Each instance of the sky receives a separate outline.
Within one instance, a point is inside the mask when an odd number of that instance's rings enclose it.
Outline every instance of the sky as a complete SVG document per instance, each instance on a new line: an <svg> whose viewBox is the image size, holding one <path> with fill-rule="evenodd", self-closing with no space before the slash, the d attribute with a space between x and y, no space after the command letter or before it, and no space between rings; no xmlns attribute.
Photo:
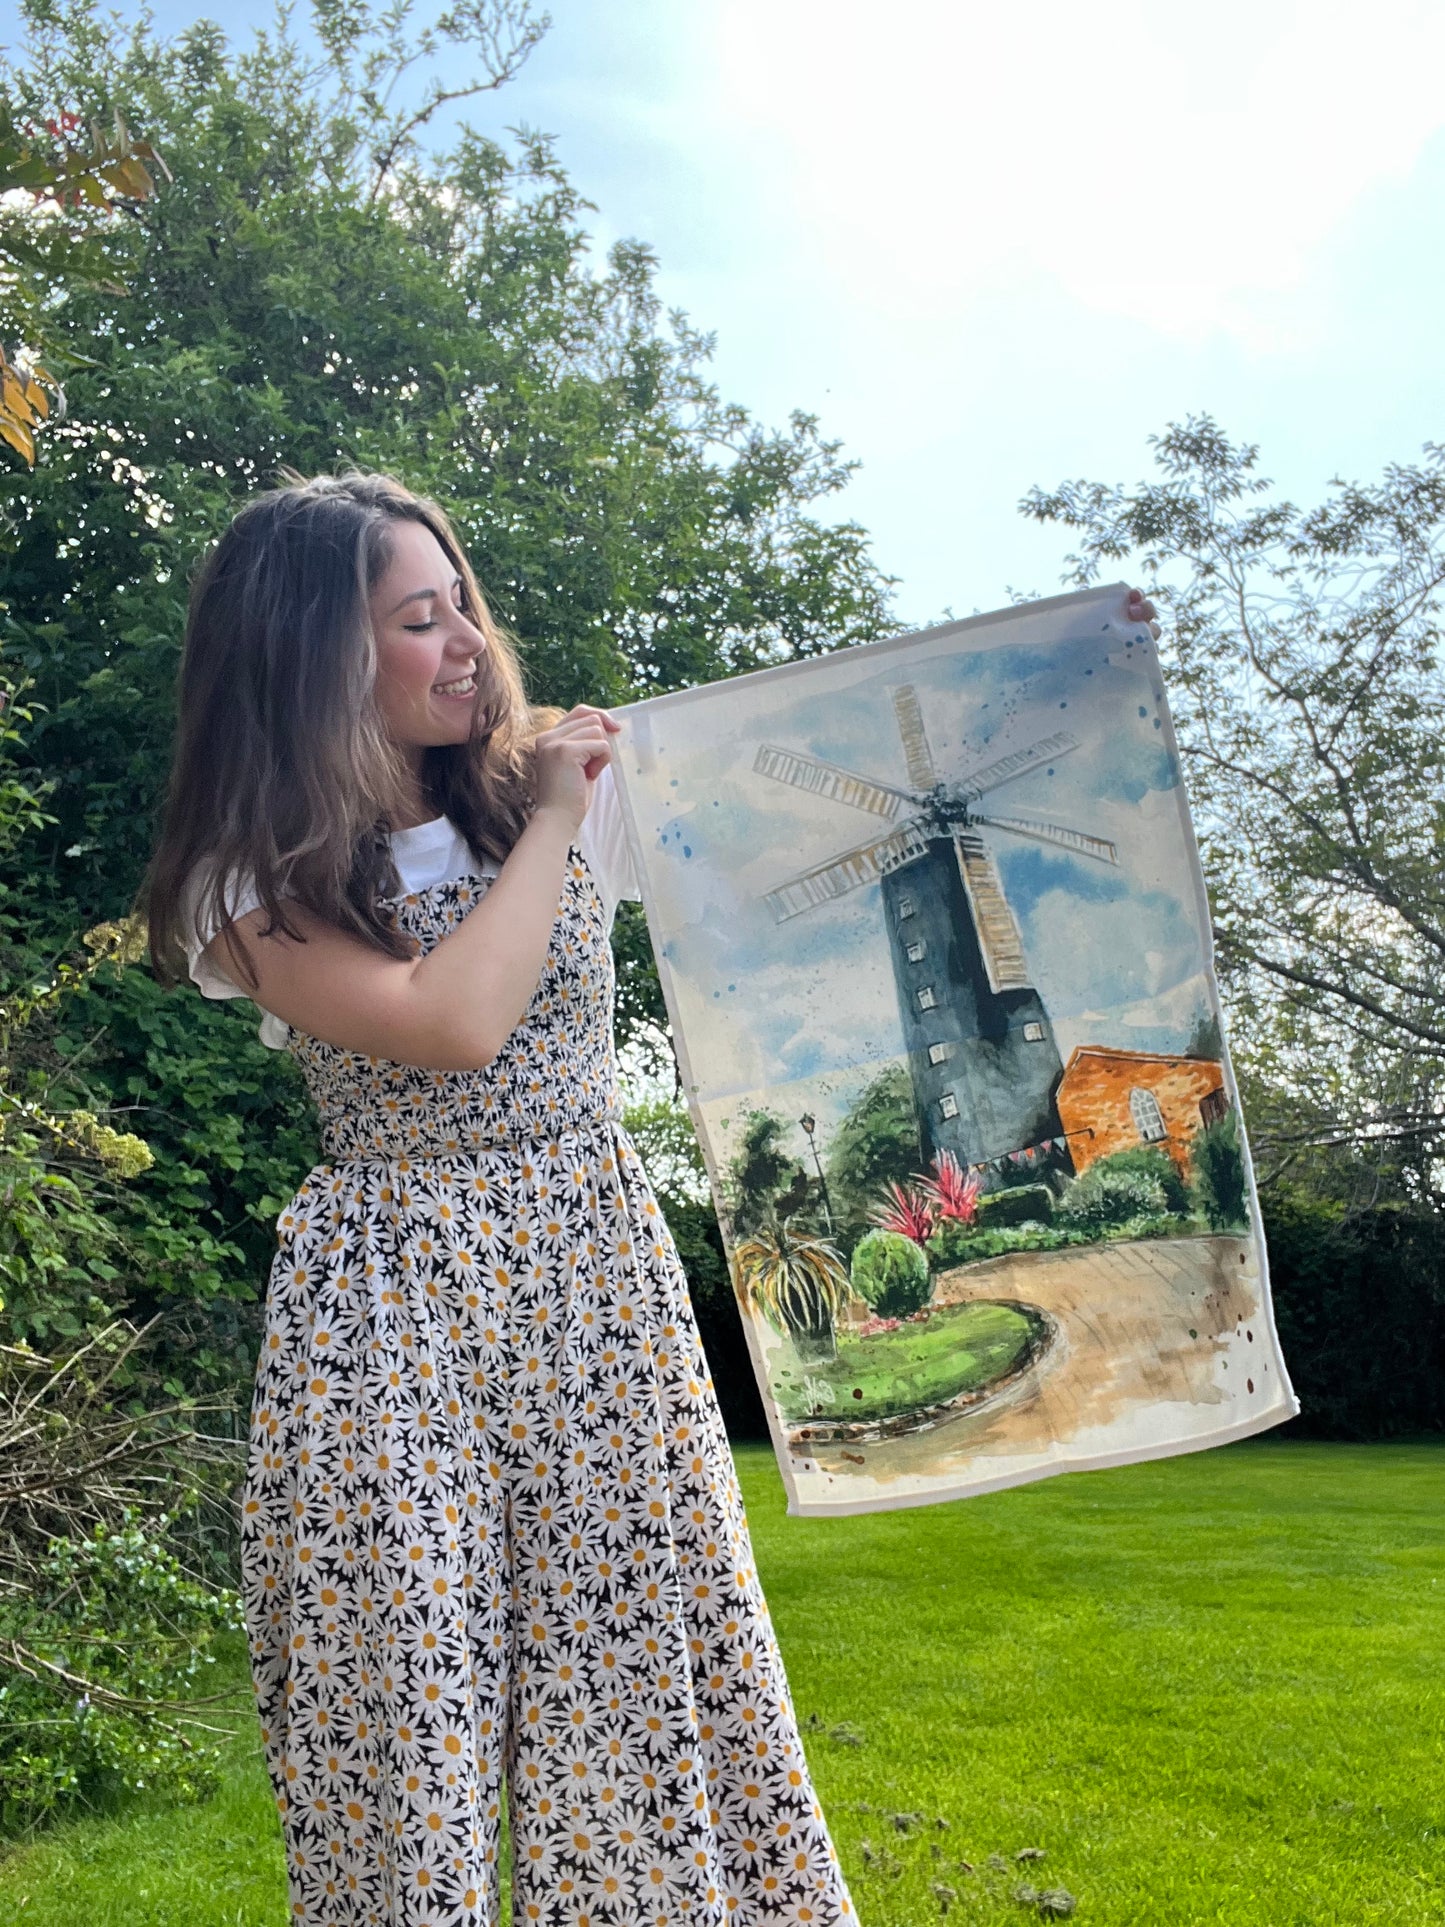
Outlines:
<svg viewBox="0 0 1445 1927"><path fill-rule="evenodd" d="M1147 629L1124 627L1119 597L1098 591L1044 611L1013 610L1002 620L901 644L854 650L624 710L619 765L645 857L649 918L670 974L698 1109L722 1163L730 1130L749 1109L766 1105L788 1118L815 1111L825 1143L860 1088L905 1049L879 886L873 882L779 924L764 896L799 873L888 832L894 824L850 805L770 781L753 766L761 743L802 751L884 784L908 787L903 751L893 720L892 689L906 682L916 689L937 774L951 783L1063 729L1076 744L985 797L985 811L1084 830L1116 845L1117 866L993 829L987 836L1063 1061L1079 1043L1178 1052L1208 1009L1205 912L1187 840L1177 762L1164 710L1158 666Z"/></svg>
<svg viewBox="0 0 1445 1927"><path fill-rule="evenodd" d="M1016 513L1025 490L1071 477L1132 482L1149 471L1148 437L1191 412L1211 412L1234 437L1261 444L1261 468L1296 499L1315 500L1335 474L1366 480L1440 433L1445 376L1437 319L1445 300L1439 221L1445 194L1445 7L1413 1L1219 0L1207 12L1141 0L986 8L947 0L618 0L548 0L554 25L517 83L468 110L489 132L524 123L556 135L559 155L597 210L590 222L599 245L637 237L658 251L662 298L717 335L715 374L723 393L774 424L805 408L861 466L831 510L869 528L905 626L1002 605L1011 592L1051 594L1062 582L1068 537ZM256 0L229 0L222 18L235 35L270 11ZM188 0L158 0L165 27L216 11Z"/></svg>

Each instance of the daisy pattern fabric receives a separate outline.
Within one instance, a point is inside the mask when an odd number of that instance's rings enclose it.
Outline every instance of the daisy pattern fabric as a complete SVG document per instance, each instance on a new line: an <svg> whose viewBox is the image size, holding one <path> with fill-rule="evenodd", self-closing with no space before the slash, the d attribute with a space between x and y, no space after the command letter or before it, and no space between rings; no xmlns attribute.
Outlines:
<svg viewBox="0 0 1445 1927"><path fill-rule="evenodd" d="M287 1844L292 1919L303 1927L494 1927L500 1916L498 1837L503 1797L510 1799L514 1921L550 1927L839 1927L855 1918L806 1765L732 1464L675 1248L620 1118L611 1033L613 982L603 906L582 853L574 853L544 972L526 1015L495 1062L479 1073L432 1073L355 1055L296 1034L289 1040L321 1114L326 1154L283 1215L270 1285L243 1508L244 1597L266 1754ZM401 925L429 948L474 907L488 881L462 877L398 900Z"/></svg>

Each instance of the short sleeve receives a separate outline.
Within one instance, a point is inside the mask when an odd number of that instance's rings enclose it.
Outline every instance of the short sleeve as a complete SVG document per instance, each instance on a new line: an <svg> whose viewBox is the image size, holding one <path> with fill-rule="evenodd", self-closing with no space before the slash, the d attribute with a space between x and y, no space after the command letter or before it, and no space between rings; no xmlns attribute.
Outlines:
<svg viewBox="0 0 1445 1927"><path fill-rule="evenodd" d="M213 999L244 997L249 993L229 977L214 960L203 955L221 927L221 918L205 900L210 890L214 872L196 871L189 879L182 894L182 919L185 949L190 977L202 994ZM235 921L261 905L249 878L230 880L225 891L225 904L230 920Z"/></svg>
<svg viewBox="0 0 1445 1927"><path fill-rule="evenodd" d="M591 803L579 837L580 845L605 902L610 922L619 902L642 900L632 858L621 801L617 793L614 769L609 765L596 780Z"/></svg>
<svg viewBox="0 0 1445 1927"><path fill-rule="evenodd" d="M202 995L213 1000L248 998L251 992L237 983L212 959L203 954L221 927L216 914L202 914L201 905L209 887L210 873L196 872L188 882L182 894L184 944L190 978ZM249 878L232 880L225 893L226 908L233 922L261 905ZM270 1048L284 1048L288 1033L284 1022L263 1010L259 1033L261 1041Z"/></svg>

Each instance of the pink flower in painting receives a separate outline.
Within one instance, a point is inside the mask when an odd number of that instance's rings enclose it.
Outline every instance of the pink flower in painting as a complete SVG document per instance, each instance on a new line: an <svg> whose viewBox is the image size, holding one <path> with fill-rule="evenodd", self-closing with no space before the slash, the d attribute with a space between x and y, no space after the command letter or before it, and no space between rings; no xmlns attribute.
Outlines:
<svg viewBox="0 0 1445 1927"><path fill-rule="evenodd" d="M872 1221L881 1228L904 1236L921 1246L925 1245L935 1226L935 1208L930 1195L921 1187L902 1187L895 1180L887 1188L885 1195L871 1214Z"/></svg>
<svg viewBox="0 0 1445 1927"><path fill-rule="evenodd" d="M921 1180L921 1188L926 1194L940 1220L952 1219L964 1224L972 1224L976 1218L983 1184L975 1172L965 1172L953 1152L945 1150L934 1158L934 1178Z"/></svg>

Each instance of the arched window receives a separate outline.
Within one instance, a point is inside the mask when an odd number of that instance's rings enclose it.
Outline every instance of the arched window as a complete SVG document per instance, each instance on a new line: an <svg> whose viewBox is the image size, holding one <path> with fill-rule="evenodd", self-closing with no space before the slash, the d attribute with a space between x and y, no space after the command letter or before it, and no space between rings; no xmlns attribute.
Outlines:
<svg viewBox="0 0 1445 1927"><path fill-rule="evenodd" d="M1134 1124L1140 1138L1146 1143L1155 1143L1167 1139L1168 1132L1159 1103L1153 1092L1141 1087L1135 1087L1130 1094L1130 1110Z"/></svg>

